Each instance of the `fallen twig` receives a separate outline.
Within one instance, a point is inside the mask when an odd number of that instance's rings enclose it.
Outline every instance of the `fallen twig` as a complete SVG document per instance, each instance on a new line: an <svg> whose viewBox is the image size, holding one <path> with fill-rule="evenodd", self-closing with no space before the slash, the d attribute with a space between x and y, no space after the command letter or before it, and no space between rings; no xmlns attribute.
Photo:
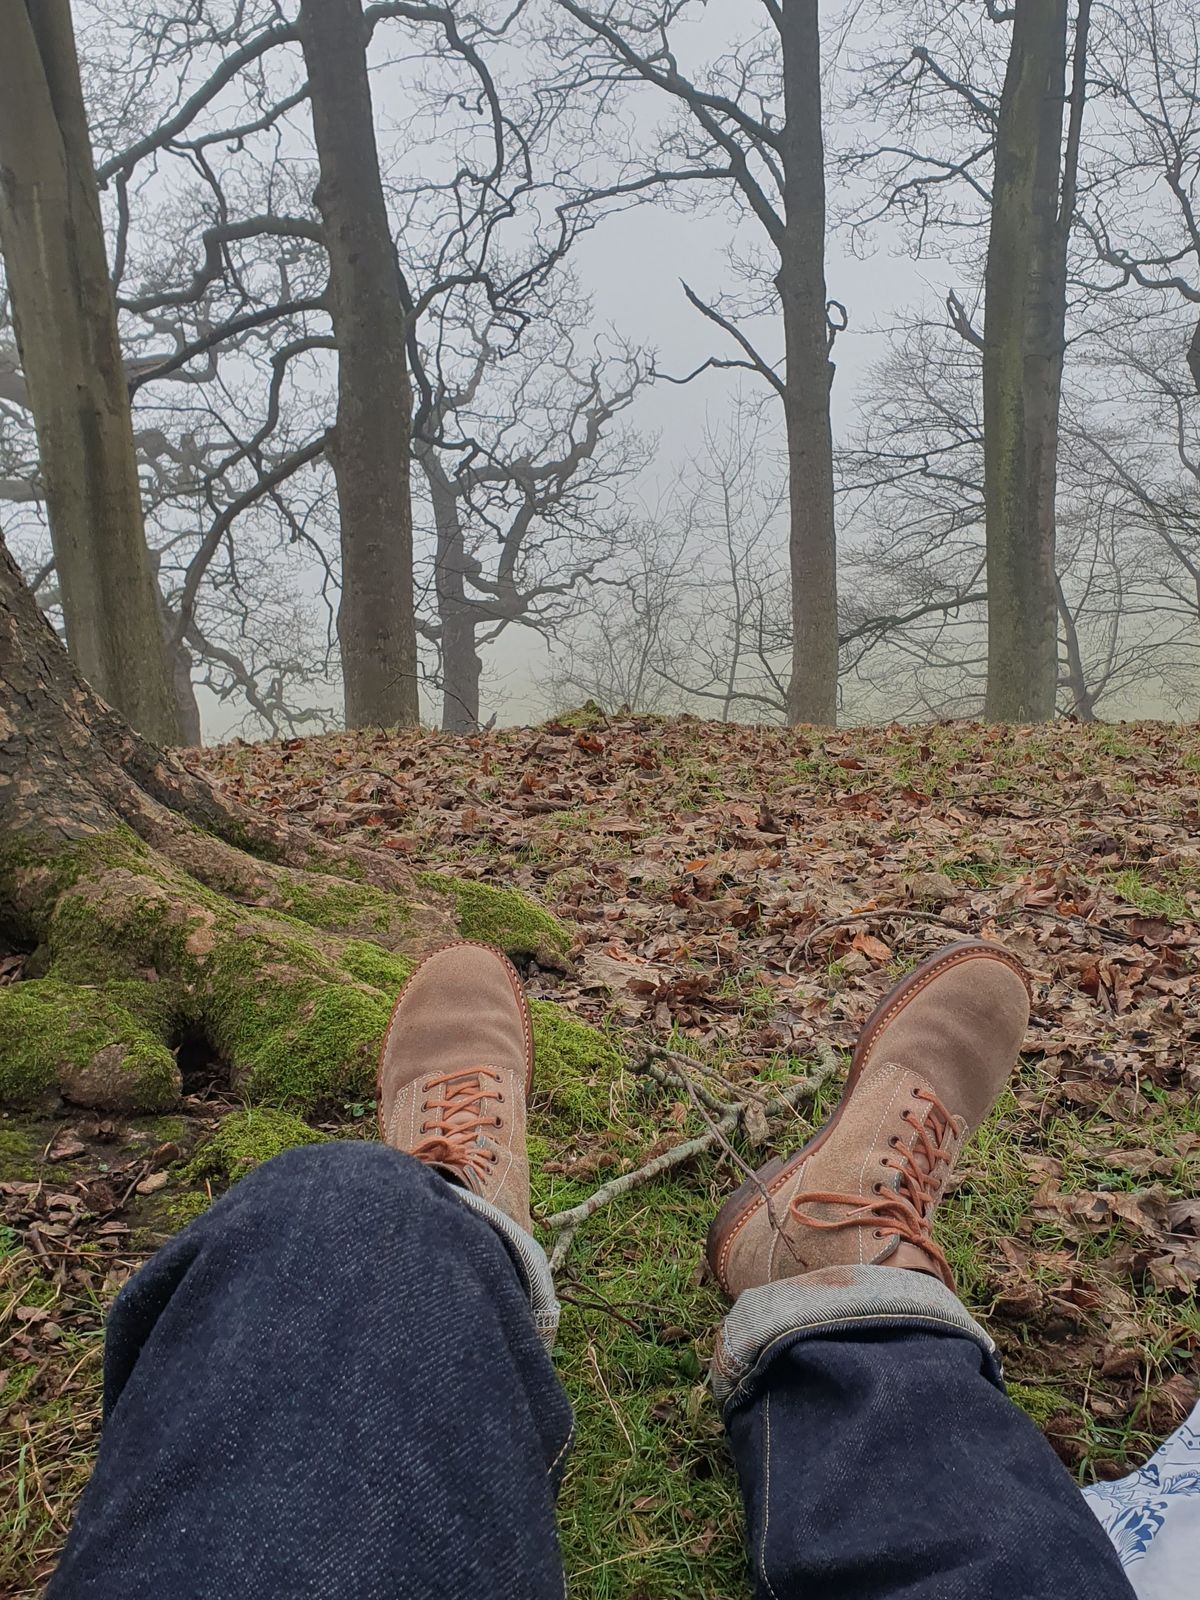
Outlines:
<svg viewBox="0 0 1200 1600"><path fill-rule="evenodd" d="M896 917L908 920L945 925L961 935L967 931L960 922L956 922L940 914L901 907L884 907L876 910L851 913L823 922L809 932L800 947L800 955L807 960L812 941L822 934L851 923ZM1111 924L1092 922L1081 916L1068 916L1043 907L1021 906L998 912L973 912L978 916L998 922L1010 922L1023 916L1042 917L1069 926L1079 926L1111 940L1128 944L1137 941Z"/></svg>
<svg viewBox="0 0 1200 1600"><path fill-rule="evenodd" d="M627 1316L605 1297L594 1290L591 1295L581 1295L575 1288L563 1288L558 1291L558 1298L564 1303L572 1304L583 1310L590 1310L600 1312L621 1323L639 1335L643 1332L642 1324Z"/></svg>
<svg viewBox="0 0 1200 1600"><path fill-rule="evenodd" d="M557 1235L549 1257L549 1267L552 1274L556 1273L563 1264L582 1223L564 1226Z"/></svg>
<svg viewBox="0 0 1200 1600"><path fill-rule="evenodd" d="M743 1101L722 1100L704 1085L696 1085L684 1073L660 1065L652 1056L648 1056L635 1070L649 1076L664 1087L683 1089L697 1101L713 1111L724 1114L732 1110L740 1111Z"/></svg>
<svg viewBox="0 0 1200 1600"><path fill-rule="evenodd" d="M914 921L937 923L951 928L960 933L965 931L961 924L938 913L926 912L906 907L892 906L874 910L849 913L823 922L809 932L800 947L801 955L807 959L812 941L823 933L832 931L851 923L897 917Z"/></svg>
<svg viewBox="0 0 1200 1600"><path fill-rule="evenodd" d="M656 1044L648 1050L646 1060L663 1061L674 1065L680 1070L694 1070L721 1086L729 1094L730 1102L747 1099L765 1103L767 1096L751 1083L735 1083L711 1064L700 1059Z"/></svg>
<svg viewBox="0 0 1200 1600"><path fill-rule="evenodd" d="M683 1082L699 1115L713 1134L715 1141L737 1166L758 1185L766 1201L772 1226L775 1221L769 1196L759 1181L755 1170L733 1147L725 1133L721 1131L705 1104L698 1087L684 1077ZM723 1109L725 1115L735 1112L738 1120L743 1119L747 1107L740 1105L727 1105Z"/></svg>
<svg viewBox="0 0 1200 1600"><path fill-rule="evenodd" d="M1107 938L1119 943L1132 944L1138 942L1135 938L1110 924L1091 921L1080 915L1067 915L1039 906L1023 906L992 914L992 920L999 922L1009 922L1023 915L1041 917L1072 928L1078 927L1098 934L1102 938Z"/></svg>
<svg viewBox="0 0 1200 1600"><path fill-rule="evenodd" d="M561 1266L580 1227L601 1208L621 1196L703 1153L719 1143L725 1143L746 1110L748 1104L743 1102L729 1107L703 1134L674 1146L635 1169L610 1180L577 1205L545 1218L545 1227L557 1236L549 1258L552 1271ZM838 1065L836 1054L829 1050L821 1052L822 1060L812 1074L789 1085L768 1102L767 1114L777 1116L787 1111L793 1111L800 1100L816 1093Z"/></svg>

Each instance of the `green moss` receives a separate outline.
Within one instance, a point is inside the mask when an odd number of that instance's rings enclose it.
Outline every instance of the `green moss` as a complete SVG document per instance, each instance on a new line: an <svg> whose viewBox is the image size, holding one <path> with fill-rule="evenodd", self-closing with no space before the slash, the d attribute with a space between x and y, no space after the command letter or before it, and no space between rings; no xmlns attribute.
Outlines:
<svg viewBox="0 0 1200 1600"><path fill-rule="evenodd" d="M284 873L271 881L270 903L248 907L210 890L118 829L73 849L48 871L59 890L46 924L50 977L9 987L0 996L0 1098L24 1105L60 1090L78 1101L129 1111L163 1110L177 1099L180 1079L169 1045L181 1024L203 1032L231 1072L233 1085L251 1102L316 1109L372 1095L376 1054L394 998L412 967L408 959L379 946L398 941L410 918L402 902L367 885ZM513 891L427 873L422 886L452 897L463 934L559 965L571 939L555 918ZM349 928L365 936L346 940L338 935Z"/></svg>
<svg viewBox="0 0 1200 1600"><path fill-rule="evenodd" d="M162 1214L165 1220L173 1230L178 1231L203 1214L212 1204L208 1195L204 1190L193 1189L184 1191L167 1199L162 1207Z"/></svg>
<svg viewBox="0 0 1200 1600"><path fill-rule="evenodd" d="M373 1092L377 1053L390 1013L389 1000L375 991L349 984L315 984L308 980L291 986L264 987L256 1038L247 1025L247 1013L254 1007L251 998L242 996L241 1032L233 1055L238 1062L243 1091L249 1100L314 1106L342 1101Z"/></svg>
<svg viewBox="0 0 1200 1600"><path fill-rule="evenodd" d="M580 1022L563 1009L549 1002L535 1001L531 1005L535 1050L535 1094L537 1101L544 1101L552 1112L581 1126L604 1128L609 1120L609 1085L621 1067L621 1055L605 1034Z"/></svg>
<svg viewBox="0 0 1200 1600"><path fill-rule="evenodd" d="M290 1113L275 1108L257 1107L231 1112L221 1122L184 1170L184 1179L191 1184L207 1178L232 1184L252 1169L288 1149L325 1142L326 1137ZM190 1201L184 1193L176 1203Z"/></svg>
<svg viewBox="0 0 1200 1600"><path fill-rule="evenodd" d="M235 822L222 827L222 837L229 845L261 860L269 862L278 862L282 857L282 847L277 847L268 839L261 836L252 836L248 830Z"/></svg>
<svg viewBox="0 0 1200 1600"><path fill-rule="evenodd" d="M0 1125L0 1179L7 1181L33 1181L43 1145L42 1140L23 1129L10 1125Z"/></svg>
<svg viewBox="0 0 1200 1600"><path fill-rule="evenodd" d="M565 710L551 719L551 723L582 731L605 727L608 723L608 719L602 708L593 700L588 700L578 707Z"/></svg>
<svg viewBox="0 0 1200 1600"><path fill-rule="evenodd" d="M198 919L187 919L184 907L213 904L215 914L226 903L182 875L151 876L148 863L108 869L99 876L74 882L57 900L49 924L47 941L56 976L73 983L94 984L121 979L135 980L148 970L168 972L182 961L188 939Z"/></svg>
<svg viewBox="0 0 1200 1600"><path fill-rule="evenodd" d="M79 838L65 844L56 839L51 847L37 840L8 839L0 848L0 872L33 868L45 872L51 893L59 893L84 877L109 868L147 862L150 855L148 848L130 828L119 825L113 829Z"/></svg>
<svg viewBox="0 0 1200 1600"><path fill-rule="evenodd" d="M398 898L368 885L346 882L336 878L311 876L280 885L280 904L287 913L310 925L331 930L381 938L386 944L399 940L409 928L412 912Z"/></svg>
<svg viewBox="0 0 1200 1600"><path fill-rule="evenodd" d="M418 883L424 888L455 896L459 931L464 937L492 944L512 955L528 955L543 960L556 961L565 954L571 943L570 935L555 918L516 891L427 872L418 875Z"/></svg>
<svg viewBox="0 0 1200 1600"><path fill-rule="evenodd" d="M0 990L0 1101L15 1106L30 1105L59 1091L74 1101L128 1111L152 1111L167 1108L179 1098L179 1077L175 1059L162 1041L166 1001L149 983L132 980L83 988L51 978L8 985Z"/></svg>
<svg viewBox="0 0 1200 1600"><path fill-rule="evenodd" d="M377 945L361 941L350 941L344 946L343 963L346 971L355 979L391 996L397 994L411 972L415 963L405 958L384 950Z"/></svg>
<svg viewBox="0 0 1200 1600"><path fill-rule="evenodd" d="M1010 1398L1030 1417L1039 1428L1043 1428L1051 1418L1066 1411L1073 1411L1077 1409L1058 1391L1049 1387L1019 1382L1009 1382L1007 1387Z"/></svg>
<svg viewBox="0 0 1200 1600"><path fill-rule="evenodd" d="M363 882L366 875L360 863L352 859L341 859L338 864L339 876L353 882ZM313 848L305 856L307 870L323 874L328 873L329 867L328 856Z"/></svg>
<svg viewBox="0 0 1200 1600"><path fill-rule="evenodd" d="M158 1145L169 1143L181 1144L187 1135L187 1124L182 1116L174 1115L165 1115L160 1117L145 1119L137 1124L137 1131L143 1135L147 1143Z"/></svg>

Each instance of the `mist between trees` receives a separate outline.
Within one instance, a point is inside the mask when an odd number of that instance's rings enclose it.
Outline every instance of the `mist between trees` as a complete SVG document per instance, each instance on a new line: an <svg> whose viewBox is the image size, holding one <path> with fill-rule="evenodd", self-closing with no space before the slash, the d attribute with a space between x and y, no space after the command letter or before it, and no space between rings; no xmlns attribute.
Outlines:
<svg viewBox="0 0 1200 1600"><path fill-rule="evenodd" d="M7 286L0 332L0 527L30 586L93 687L158 742L412 722L424 714L459 732L511 717L514 695L547 711L571 700L751 720L818 722L981 714L1012 721L1194 713L1200 677L1200 24L1189 1L817 1L561 0L132 4L124 0L0 0L0 232ZM650 281L663 213L706 248L682 257L667 353L602 311L612 275ZM880 294L864 306L838 283L846 255L878 259ZM839 373L839 346L874 328L871 369ZM906 296L888 298L889 259Z"/></svg>

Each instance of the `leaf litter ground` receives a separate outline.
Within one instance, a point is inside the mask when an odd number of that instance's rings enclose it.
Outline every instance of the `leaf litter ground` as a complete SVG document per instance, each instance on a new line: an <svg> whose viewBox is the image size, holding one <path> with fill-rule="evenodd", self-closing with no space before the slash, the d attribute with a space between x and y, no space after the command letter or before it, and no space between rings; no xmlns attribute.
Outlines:
<svg viewBox="0 0 1200 1600"><path fill-rule="evenodd" d="M1080 1480L1119 1475L1140 1461L1191 1407L1200 1375L1200 980L1200 729L1148 724L1016 731L964 724L817 733L650 719L607 719L588 709L556 723L471 737L343 735L200 752L192 761L250 806L462 876L530 892L577 934L570 975L529 970L530 991L605 1029L614 1049L603 1065L540 1085L531 1124L538 1215L558 1213L705 1130L731 1094L754 1105L819 1072L833 1045L843 1066L863 1018L897 977L940 944L969 933L1000 939L1023 958L1034 978L1035 1006L1020 1072L964 1160L938 1226L966 1302L986 1319L1002 1349L1012 1390ZM572 1594L582 1600L739 1600L745 1595L736 1489L703 1375L721 1302L699 1267L710 1215L743 1174L719 1146L597 1209L573 1238L559 1276L565 1311L558 1360L580 1419L560 1520ZM235 1105L198 1065L181 1116L146 1124L70 1116L33 1128L0 1121L0 1205L0 1484L0 1589L33 1594L51 1566L95 1445L103 1306L151 1247L221 1186L220 1163L189 1162ZM770 1128L748 1113L733 1138L743 1161L802 1142L837 1098L831 1079ZM370 1107L351 1103L320 1125L325 1135L371 1136Z"/></svg>

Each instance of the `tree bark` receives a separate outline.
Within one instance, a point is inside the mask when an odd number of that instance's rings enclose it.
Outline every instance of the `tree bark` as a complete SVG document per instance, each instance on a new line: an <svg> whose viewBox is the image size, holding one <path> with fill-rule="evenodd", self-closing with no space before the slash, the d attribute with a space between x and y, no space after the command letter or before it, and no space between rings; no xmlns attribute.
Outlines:
<svg viewBox="0 0 1200 1600"><path fill-rule="evenodd" d="M441 631L443 690L442 729L449 732L466 733L478 732L480 724L480 684L482 665L476 649L475 624L469 610L451 601L442 613Z"/></svg>
<svg viewBox="0 0 1200 1600"><path fill-rule="evenodd" d="M1076 35L1075 85L1066 161L1063 152L1068 0L1047 0L1042 4L1017 5L997 130L992 216L986 271L983 371L988 613L988 669L986 713L990 719L1030 723L1054 718L1058 656L1055 548L1055 494L1066 311L1066 247L1074 206L1074 172L1083 99L1088 7L1082 4Z"/></svg>
<svg viewBox="0 0 1200 1600"><path fill-rule="evenodd" d="M322 217L330 267L331 313L339 360L337 422L329 445L341 512L342 588L338 619L347 726L415 725L419 719L412 563L412 519L410 493L411 402L402 283L381 183L366 60L367 35L360 0L301 0L300 24L320 172L316 201Z"/></svg>
<svg viewBox="0 0 1200 1600"><path fill-rule="evenodd" d="M192 677L193 662L189 651L181 644L176 644L171 652L174 689L180 741L184 746L199 747L203 741L201 717Z"/></svg>
<svg viewBox="0 0 1200 1600"><path fill-rule="evenodd" d="M1062 629L1066 660L1065 683L1071 695L1073 713L1082 722L1096 721L1092 694L1088 688L1085 668L1076 624L1067 602L1060 580L1056 579L1056 600Z"/></svg>
<svg viewBox="0 0 1200 1600"><path fill-rule="evenodd" d="M430 492L435 528L435 587L442 669L442 729L449 732L476 732L479 726L481 662L476 649L476 611L466 593L468 566L463 528L456 493L433 447L421 444L416 452Z"/></svg>
<svg viewBox="0 0 1200 1600"><path fill-rule="evenodd" d="M781 152L784 172L784 225L777 282L782 304L786 362L785 420L789 467L789 549L792 595L792 669L788 698L788 721L831 725L836 724L838 663L836 552L832 437L829 406L833 369L829 356L825 256L826 208L821 93L818 0L784 0L781 28L785 113Z"/></svg>
<svg viewBox="0 0 1200 1600"><path fill-rule="evenodd" d="M279 869L331 871L397 894L412 890L412 874L381 852L326 843L304 832L267 821L223 796L174 757L139 735L80 678L0 539L0 874L5 874L0 910L5 932L19 941L39 936L48 910L37 889L38 857L122 825L151 847L177 853L201 881L217 883L227 892L265 890L265 906L273 903L272 879Z"/></svg>
<svg viewBox="0 0 1200 1600"><path fill-rule="evenodd" d="M20 355L38 439L50 527L69 649L87 681L140 731L162 744L176 742L178 729L154 583L146 546L128 400L68 0L0 0L0 233Z"/></svg>

